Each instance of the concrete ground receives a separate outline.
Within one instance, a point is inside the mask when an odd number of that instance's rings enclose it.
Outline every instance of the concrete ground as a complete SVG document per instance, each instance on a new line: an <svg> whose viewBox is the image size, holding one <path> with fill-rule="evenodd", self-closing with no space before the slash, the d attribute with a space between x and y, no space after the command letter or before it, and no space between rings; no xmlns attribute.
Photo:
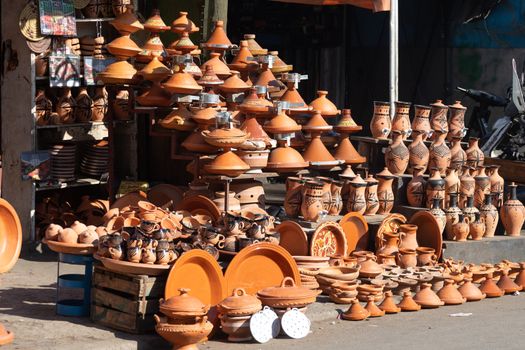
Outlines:
<svg viewBox="0 0 525 350"><path fill-rule="evenodd" d="M415 349L524 349L523 336L525 332L525 296L509 296L456 306L442 307L435 310L425 310L413 313L404 313L358 322L339 320L337 316L342 307L323 300L309 307L307 314L312 321L311 335L301 340L279 338L264 344L234 344L219 340L214 340L200 346L201 349L275 349L294 348L306 350L352 348L367 349L381 347L406 350ZM115 331L95 325L87 318L73 318L56 316L54 306L56 295L56 264L54 255L30 255L20 260L12 271L0 276L0 323L16 334L14 344L3 346L1 350L24 349L82 350L87 349L121 350L136 349L170 349L169 345L156 335L133 335ZM471 313L471 316L457 317L450 316L459 313Z"/></svg>

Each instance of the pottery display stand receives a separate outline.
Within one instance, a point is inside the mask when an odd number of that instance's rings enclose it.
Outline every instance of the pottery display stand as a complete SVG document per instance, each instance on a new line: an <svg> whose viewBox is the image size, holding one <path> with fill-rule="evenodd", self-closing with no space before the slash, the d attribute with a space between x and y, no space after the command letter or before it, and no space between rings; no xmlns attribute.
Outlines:
<svg viewBox="0 0 525 350"><path fill-rule="evenodd" d="M84 316L89 316L90 312L91 296L91 285L93 266L93 256L76 255L63 253L58 253L57 274L57 287L56 312L58 315L79 317ZM83 289L83 299L60 299L60 296L62 288ZM84 274L60 274L60 264L62 263L77 265L84 265Z"/></svg>

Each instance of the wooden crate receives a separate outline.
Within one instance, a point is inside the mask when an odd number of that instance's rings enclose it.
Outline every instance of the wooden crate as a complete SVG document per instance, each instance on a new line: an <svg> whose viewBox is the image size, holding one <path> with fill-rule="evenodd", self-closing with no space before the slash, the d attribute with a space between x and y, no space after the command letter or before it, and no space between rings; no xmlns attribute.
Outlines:
<svg viewBox="0 0 525 350"><path fill-rule="evenodd" d="M101 266L95 266L92 285L92 295L91 320L96 323L107 327L131 333L144 333L154 331L155 323L152 316L159 311L159 299L163 298L166 279L166 276L155 276L135 275L118 273L110 271Z"/></svg>

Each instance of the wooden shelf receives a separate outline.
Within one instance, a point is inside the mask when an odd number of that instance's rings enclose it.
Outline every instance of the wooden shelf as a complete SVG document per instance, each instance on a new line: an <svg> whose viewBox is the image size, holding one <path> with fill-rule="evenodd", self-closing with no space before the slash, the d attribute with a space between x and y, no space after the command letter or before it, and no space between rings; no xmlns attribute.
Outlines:
<svg viewBox="0 0 525 350"><path fill-rule="evenodd" d="M38 192L40 191L53 190L58 190L68 188L80 187L87 186L102 185L108 182L90 178L80 178L76 180L69 182L60 182L49 184L41 184L37 182L35 190Z"/></svg>
<svg viewBox="0 0 525 350"><path fill-rule="evenodd" d="M91 23L104 22L108 22L113 20L116 18L92 18L94 19L88 18L77 18L75 19L76 23Z"/></svg>

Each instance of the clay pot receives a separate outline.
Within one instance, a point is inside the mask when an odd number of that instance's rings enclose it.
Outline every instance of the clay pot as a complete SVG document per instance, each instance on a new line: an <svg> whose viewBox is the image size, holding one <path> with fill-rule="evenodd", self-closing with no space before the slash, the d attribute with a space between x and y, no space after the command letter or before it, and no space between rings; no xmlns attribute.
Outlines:
<svg viewBox="0 0 525 350"><path fill-rule="evenodd" d="M378 187L378 192L379 208L377 212L379 214L388 214L392 210L394 203L394 195L392 187L393 180L397 177L394 175L385 167L380 173L376 174L376 178L377 178L379 182Z"/></svg>
<svg viewBox="0 0 525 350"><path fill-rule="evenodd" d="M463 214L469 221L469 223L472 222L476 221L476 215L479 214L479 210L473 205L473 197L468 197L467 200L467 204L465 208L463 210Z"/></svg>
<svg viewBox="0 0 525 350"><path fill-rule="evenodd" d="M454 305L463 304L466 300L461 294L458 290L454 280L450 279L445 279L445 284L442 289L437 292L438 297L447 305Z"/></svg>
<svg viewBox="0 0 525 350"><path fill-rule="evenodd" d="M482 293L486 295L487 299L488 298L500 297L506 293L503 290L499 288L497 284L494 282L492 273L489 273L486 278L481 284L479 288Z"/></svg>
<svg viewBox="0 0 525 350"><path fill-rule="evenodd" d="M431 126L435 133L441 133L446 135L448 132L448 124L447 117L448 107L442 103L442 100L436 100L431 106L431 118L430 122Z"/></svg>
<svg viewBox="0 0 525 350"><path fill-rule="evenodd" d="M200 322L188 324L176 324L161 322L160 318L156 315L153 316L156 322L155 331L168 342L173 345L173 349L193 349L198 348L196 344L207 338L214 328L213 324L207 320L207 316L201 318Z"/></svg>
<svg viewBox="0 0 525 350"><path fill-rule="evenodd" d="M474 137L470 137L472 138L469 138L468 147L466 151L467 157L467 165L476 169L480 166L482 166L484 162L484 155L480 148L478 143L479 139Z"/></svg>
<svg viewBox="0 0 525 350"><path fill-rule="evenodd" d="M104 87L97 87L93 101L91 112L91 117L92 121L103 121L106 116L108 108L108 95Z"/></svg>
<svg viewBox="0 0 525 350"><path fill-rule="evenodd" d="M499 219L499 213L496 207L492 203L493 194L487 194L485 197L485 203L479 208L480 216L485 222L485 230L484 237L494 237L497 226Z"/></svg>
<svg viewBox="0 0 525 350"><path fill-rule="evenodd" d="M407 185L406 193L408 202L410 206L419 207L424 207L426 203L425 201L426 181L423 175L425 170L422 166L416 166L413 170L413 177Z"/></svg>
<svg viewBox="0 0 525 350"><path fill-rule="evenodd" d="M76 105L75 110L75 114L74 119L78 122L84 123L90 121L92 117L92 111L93 101L89 95L86 88L82 87L79 92L75 101Z"/></svg>
<svg viewBox="0 0 525 350"><path fill-rule="evenodd" d="M469 226L469 230L472 240L481 240L483 237L485 233L485 224L484 219L480 218L480 213L476 214L476 219L474 222L470 222Z"/></svg>
<svg viewBox="0 0 525 350"><path fill-rule="evenodd" d="M525 287L525 262L522 262L519 264L520 268L519 272L514 281L517 285L522 287L522 291Z"/></svg>
<svg viewBox="0 0 525 350"><path fill-rule="evenodd" d="M64 88L63 92L57 103L56 111L59 117L60 123L64 124L73 123L75 122L75 113L76 101L72 96L70 88Z"/></svg>
<svg viewBox="0 0 525 350"><path fill-rule="evenodd" d="M462 139L465 135L466 132L464 118L467 108L462 105L460 101L455 101L455 103L449 106L450 115L449 116L448 123L449 131L447 139L450 141L454 138Z"/></svg>
<svg viewBox="0 0 525 350"><path fill-rule="evenodd" d="M375 215L379 208L379 202L378 195L377 191L379 182L370 174L365 180L366 184L366 189L365 193L366 201L366 209L364 215Z"/></svg>
<svg viewBox="0 0 525 350"><path fill-rule="evenodd" d="M431 175L427 181L426 188L426 208L430 208L434 198L438 198L441 202L441 206L443 206L445 195L445 180L441 176L439 169L435 168L431 168Z"/></svg>
<svg viewBox="0 0 525 350"><path fill-rule="evenodd" d="M399 242L400 238L398 233L392 232L386 232L384 233L383 234L383 240L381 248L377 250L377 254L385 255L389 256L394 254L398 252L399 250Z"/></svg>
<svg viewBox="0 0 525 350"><path fill-rule="evenodd" d="M302 195L304 180L300 178L296 177L288 177L286 180L286 193L284 202L284 206L285 212L288 217L294 218L298 216L301 209Z"/></svg>
<svg viewBox="0 0 525 350"><path fill-rule="evenodd" d="M450 166L458 171L460 171L465 164L467 158L466 153L462 148L461 143L461 139L459 138L453 138L451 142L452 147L450 148L451 154L451 162Z"/></svg>
<svg viewBox="0 0 525 350"><path fill-rule="evenodd" d="M450 200L449 207L443 211L445 211L446 224L445 227L445 238L448 240L453 240L454 238L453 226L460 221L460 215L462 215L462 211L457 205L458 194L450 194Z"/></svg>
<svg viewBox="0 0 525 350"><path fill-rule="evenodd" d="M323 187L322 183L315 181L307 181L303 186L303 191L302 196L303 198L301 206L301 214L306 221L311 221L316 222L321 214L322 208L322 199L323 193L322 191Z"/></svg>
<svg viewBox="0 0 525 350"><path fill-rule="evenodd" d="M126 90L120 90L117 94L113 103L113 108L114 118L117 120L131 120L133 116L129 111L129 92Z"/></svg>
<svg viewBox="0 0 525 350"><path fill-rule="evenodd" d="M399 246L400 249L410 249L415 251L418 247L417 238L417 231L418 227L416 225L408 224L403 224L399 226L400 245Z"/></svg>
<svg viewBox="0 0 525 350"><path fill-rule="evenodd" d="M365 193L367 184L361 177L359 173L353 180L349 182L349 194L348 198L347 207L348 211L357 212L361 214L364 214L366 210L366 200Z"/></svg>
<svg viewBox="0 0 525 350"><path fill-rule="evenodd" d="M414 114L414 118L412 122L412 133L419 133L422 135L422 139L425 140L431 137L433 131L431 128L429 117L430 115L431 107L427 106L418 105L414 105L415 112Z"/></svg>
<svg viewBox="0 0 525 350"><path fill-rule="evenodd" d="M420 132L416 131L413 135L414 135L412 143L408 146L409 156L409 160L408 169L411 173L415 167L419 167L423 169L423 173L425 172L428 166L429 160L429 150L423 141L424 134Z"/></svg>
<svg viewBox="0 0 525 350"><path fill-rule="evenodd" d="M413 300L423 308L436 308L445 304L431 288L433 284L427 283L422 283L418 292L414 296Z"/></svg>
<svg viewBox="0 0 525 350"><path fill-rule="evenodd" d="M459 217L458 222L454 224L452 224L452 232L454 237L456 241L466 241L470 231L469 225L470 219L461 214L460 213Z"/></svg>
<svg viewBox="0 0 525 350"><path fill-rule="evenodd" d="M429 169L436 168L443 174L445 173L447 168L450 166L451 158L451 152L445 141L446 137L446 133L440 132L436 132L434 135L434 140L431 145L429 149Z"/></svg>
<svg viewBox="0 0 525 350"><path fill-rule="evenodd" d="M460 193L459 197L458 206L462 209L466 207L468 197L474 197L475 189L475 179L471 176L471 172L472 168L468 167L463 167L463 173L460 178Z"/></svg>
<svg viewBox="0 0 525 350"><path fill-rule="evenodd" d="M509 186L510 190L510 197L503 205L500 210L500 214L503 225L508 236L519 236L522 227L525 220L525 208L521 202L517 198L516 189L517 187L513 181Z"/></svg>
<svg viewBox="0 0 525 350"><path fill-rule="evenodd" d="M58 239L59 233L62 229L63 230L62 226L55 224L51 224L46 228L45 235L45 239L49 241L57 241Z"/></svg>
<svg viewBox="0 0 525 350"><path fill-rule="evenodd" d="M346 320L355 321L360 321L365 319L369 317L369 311L367 310L362 306L361 305L357 299L353 299L352 304L349 309L345 312L341 314L341 318Z"/></svg>
<svg viewBox="0 0 525 350"><path fill-rule="evenodd" d="M332 180L330 189L331 195L331 199L330 208L328 214L331 215L339 215L343 207L343 203L341 194L343 183L342 181ZM367 190L368 188L368 181L367 183ZM377 186L377 181L376 183L376 188ZM376 198L377 200L377 196L376 194Z"/></svg>
<svg viewBox="0 0 525 350"><path fill-rule="evenodd" d="M429 212L429 213L433 215L437 222L440 230L441 235L443 233L446 225L446 217L445 212L441 209L440 204L441 200L438 198L434 198L433 201L432 207Z"/></svg>
<svg viewBox="0 0 525 350"><path fill-rule="evenodd" d="M221 314L229 316L249 316L261 310L262 306L261 302L257 297L247 294L243 288L237 288L233 291L232 295L226 298L218 304L217 308Z"/></svg>
<svg viewBox="0 0 525 350"><path fill-rule="evenodd" d="M381 310L385 311L386 314L395 314L400 312L401 310L396 304L393 295L392 291L386 291L384 294L385 298L379 306Z"/></svg>
<svg viewBox="0 0 525 350"><path fill-rule="evenodd" d="M403 140L406 140L410 135L412 131L411 126L409 115L409 112L411 104L412 103L395 101L395 112L392 123L392 132L397 131L401 133Z"/></svg>
<svg viewBox="0 0 525 350"><path fill-rule="evenodd" d="M385 163L388 169L392 174L397 175L402 175L406 170L408 166L409 160L409 150L405 145L403 141L403 134L397 130L392 131L393 138L392 142L387 149L385 153Z"/></svg>
<svg viewBox="0 0 525 350"><path fill-rule="evenodd" d="M230 190L235 192L235 198L239 200L242 209L256 206L261 208L265 208L265 194L264 189L261 182L255 181L238 181L231 185Z"/></svg>
<svg viewBox="0 0 525 350"><path fill-rule="evenodd" d="M460 186L461 182L456 169L449 167L447 170L447 175L445 178L445 207L449 206L450 198L450 194L454 194L458 195L459 194Z"/></svg>
<svg viewBox="0 0 525 350"><path fill-rule="evenodd" d="M474 177L475 181L474 204L478 209L484 203L486 194L490 194L491 188L490 179L485 173L485 167L482 166L478 168L478 174Z"/></svg>
<svg viewBox="0 0 525 350"><path fill-rule="evenodd" d="M241 206L240 201L236 198L235 197L235 192L230 191L228 195L228 211L239 211L241 210ZM225 199L226 193L223 191L218 191L220 192L215 192L215 199L213 199L213 201L217 206L220 210L224 210L225 206Z"/></svg>
<svg viewBox="0 0 525 350"><path fill-rule="evenodd" d="M257 296L261 301L263 305L273 307L282 308L286 308L290 305L293 305L298 308L303 307L315 302L317 295L321 293L301 286L296 286L294 280L290 277L285 277L279 287L268 287L257 292Z"/></svg>
<svg viewBox="0 0 525 350"><path fill-rule="evenodd" d="M395 266L397 265L395 255L389 255L381 253L377 253L377 255L378 263L388 266Z"/></svg>
<svg viewBox="0 0 525 350"><path fill-rule="evenodd" d="M482 293L480 289L473 283L471 278L466 277L463 284L458 288L458 290L464 298L465 298L467 302L475 301L479 301L485 298L487 296L483 293Z"/></svg>
<svg viewBox="0 0 525 350"><path fill-rule="evenodd" d="M407 312L418 311L422 308L421 307L420 305L416 303L412 297L412 292L409 290L405 290L402 295L404 295L403 296L402 300L396 305L402 310L400 311Z"/></svg>
<svg viewBox="0 0 525 350"><path fill-rule="evenodd" d="M374 302L375 297L373 296L368 296L367 304L366 304L365 308L368 312L369 313L369 317L380 317L385 315L385 311L380 309Z"/></svg>
<svg viewBox="0 0 525 350"><path fill-rule="evenodd" d="M437 257L435 254L435 250L434 248L424 247L419 247L416 249L417 255L417 265L420 266L432 266L436 264L437 262Z"/></svg>
<svg viewBox="0 0 525 350"><path fill-rule="evenodd" d="M339 111L333 102L330 101L327 97L329 91L318 90L317 93L318 97L312 101L309 105L312 109L317 111L324 117L330 117L338 115Z"/></svg>
<svg viewBox="0 0 525 350"><path fill-rule="evenodd" d="M392 127L390 116L390 103L386 102L374 101L374 113L370 125L370 129L373 137L377 139L387 139L391 131Z"/></svg>
<svg viewBox="0 0 525 350"><path fill-rule="evenodd" d="M50 120L52 109L52 102L47 98L44 90L38 90L35 99L35 120L38 125L47 125Z"/></svg>
<svg viewBox="0 0 525 350"><path fill-rule="evenodd" d="M61 230L60 230L57 237L59 242L67 243L72 244L77 243L78 239L78 233L74 230L70 228L65 228Z"/></svg>
<svg viewBox="0 0 525 350"><path fill-rule="evenodd" d="M358 266L360 267L359 273L359 277L374 278L378 276L384 272L384 269L376 262L377 258L371 253L365 255L363 261L359 262Z"/></svg>
<svg viewBox="0 0 525 350"><path fill-rule="evenodd" d="M416 250L412 249L410 249L400 248L398 253L396 255L397 264L402 268L415 268L417 265L417 255Z"/></svg>
<svg viewBox="0 0 525 350"><path fill-rule="evenodd" d="M323 191L322 199L323 207L323 211L327 213L329 212L331 204L331 186L332 180L331 178L323 177L316 177L316 180L322 183L323 187L322 191Z"/></svg>
<svg viewBox="0 0 525 350"><path fill-rule="evenodd" d="M228 341L233 342L240 342L251 341L252 337L250 329L250 321L251 315L243 316L232 316L220 315L221 327L222 331L228 335Z"/></svg>
<svg viewBox="0 0 525 350"><path fill-rule="evenodd" d="M493 165L485 168L490 169L490 192L495 194L495 197L493 198L493 202L496 207L500 208L503 204L504 181L503 177L499 176L499 167L501 167L497 165Z"/></svg>

